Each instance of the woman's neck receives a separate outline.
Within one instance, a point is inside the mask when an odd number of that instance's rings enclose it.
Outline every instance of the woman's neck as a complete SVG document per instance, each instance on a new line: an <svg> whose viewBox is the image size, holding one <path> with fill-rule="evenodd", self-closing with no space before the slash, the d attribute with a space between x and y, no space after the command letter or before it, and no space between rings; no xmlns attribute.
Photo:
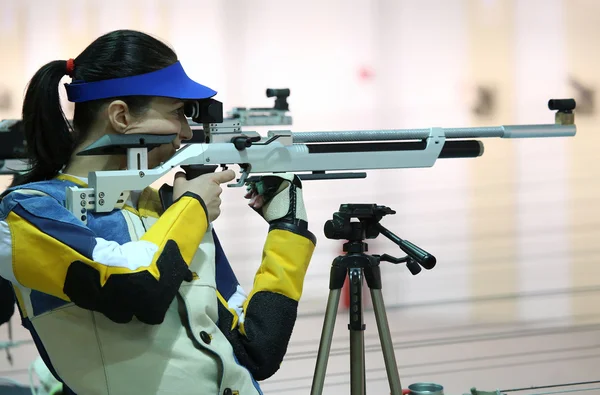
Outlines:
<svg viewBox="0 0 600 395"><path fill-rule="evenodd" d="M74 155L69 163L63 171L63 173L80 177L88 177L90 171L116 170L124 168L124 159L120 156L103 155L101 156L78 156Z"/></svg>
<svg viewBox="0 0 600 395"><path fill-rule="evenodd" d="M91 155L79 156L76 154L92 143L92 141L85 141L76 148L69 162L63 171L63 173L80 177L88 177L89 172L109 170L117 170L125 168L126 162L126 158L122 155Z"/></svg>

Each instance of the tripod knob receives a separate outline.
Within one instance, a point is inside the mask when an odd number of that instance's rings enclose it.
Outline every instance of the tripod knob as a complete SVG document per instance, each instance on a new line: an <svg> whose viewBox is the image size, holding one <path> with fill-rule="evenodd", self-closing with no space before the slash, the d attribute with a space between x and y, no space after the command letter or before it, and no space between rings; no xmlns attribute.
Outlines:
<svg viewBox="0 0 600 395"><path fill-rule="evenodd" d="M352 223L344 221L344 218L339 215L334 215L334 218L326 221L324 225L324 233L327 238L339 240L344 239L352 239L354 227L353 228Z"/></svg>
<svg viewBox="0 0 600 395"><path fill-rule="evenodd" d="M415 275L419 274L422 270L420 265L415 261L411 258L410 257L407 261L406 266L413 275Z"/></svg>

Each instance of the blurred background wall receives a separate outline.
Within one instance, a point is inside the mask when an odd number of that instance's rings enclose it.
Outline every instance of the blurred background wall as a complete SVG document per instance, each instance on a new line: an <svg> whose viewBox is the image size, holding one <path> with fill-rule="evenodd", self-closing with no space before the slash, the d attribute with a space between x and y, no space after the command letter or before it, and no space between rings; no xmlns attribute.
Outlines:
<svg viewBox="0 0 600 395"><path fill-rule="evenodd" d="M306 341L316 348L326 301L331 260L341 253L341 241L326 240L321 227L343 203L365 202L387 205L398 211L381 222L398 235L414 242L438 257L438 266L413 278L405 267L383 263L384 295L394 332L421 319L429 327L455 324L514 323L557 318L574 326L596 316L600 293L600 204L600 169L596 152L599 140L596 90L600 84L600 51L596 48L600 30L600 3L593 0L223 0L77 0L0 0L0 119L20 117L20 106L28 78L47 61L76 57L95 37L117 28L140 29L173 45L190 77L217 90L224 107L272 105L265 95L265 88L291 88L289 101L294 121L293 131L485 126L554 122L554 115L546 106L549 98L575 97L578 135L571 139L485 140L485 156L475 159L439 160L433 168L369 172L367 180L304 183L311 228L320 240L306 280L300 308L301 317L315 320L311 331L295 334L291 347ZM242 189L229 189L224 192L223 215L215 225L243 286L249 290L258 264L267 226L245 203ZM31 345L12 350L15 362L12 366L0 358L1 375L27 381L25 369L37 354ZM401 251L384 238L370 241L371 252L400 255ZM285 377L312 375L314 355ZM346 317L341 309L338 332L346 345ZM14 316L14 338L28 338ZM474 375L459 383L467 391ZM550 379L557 372L536 369ZM171 182L172 174L155 185Z"/></svg>

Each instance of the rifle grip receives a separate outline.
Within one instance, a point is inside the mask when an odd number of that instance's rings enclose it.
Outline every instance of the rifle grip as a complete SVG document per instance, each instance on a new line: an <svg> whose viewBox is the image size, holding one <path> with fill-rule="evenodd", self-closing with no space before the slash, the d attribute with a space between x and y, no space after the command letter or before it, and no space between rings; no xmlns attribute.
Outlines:
<svg viewBox="0 0 600 395"><path fill-rule="evenodd" d="M187 180L190 180L202 175L210 173L215 172L219 165L184 165L180 167L185 171Z"/></svg>
<svg viewBox="0 0 600 395"><path fill-rule="evenodd" d="M165 211L172 205L173 201L173 187L166 183L159 188L158 192L162 207L163 208L163 212Z"/></svg>
<svg viewBox="0 0 600 395"><path fill-rule="evenodd" d="M180 167L185 171L187 180L190 180L205 174L213 172L217 169L218 165L185 165ZM173 187L165 183L160 188L158 191L159 196L163 210L166 211L173 203Z"/></svg>

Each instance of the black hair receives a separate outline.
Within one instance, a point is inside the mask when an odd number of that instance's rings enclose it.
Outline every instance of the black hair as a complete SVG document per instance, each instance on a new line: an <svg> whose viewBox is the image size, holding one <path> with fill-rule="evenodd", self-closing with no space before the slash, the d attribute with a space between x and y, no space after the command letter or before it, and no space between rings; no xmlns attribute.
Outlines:
<svg viewBox="0 0 600 395"><path fill-rule="evenodd" d="M23 104L22 113L23 125L30 169L13 180L12 186L55 178L54 177L67 165L77 146L86 138L98 112L104 104L116 99L124 100L133 113L143 113L149 105L151 97L133 96L75 103L73 122L72 126L66 118L60 102L59 87L60 82L67 73L67 60L50 61L40 68L29 82ZM132 76L154 71L171 65L178 60L174 51L167 45L151 36L141 32L129 30L118 30L103 35L90 44L81 54L74 59L74 71L70 74L73 79L88 82Z"/></svg>

